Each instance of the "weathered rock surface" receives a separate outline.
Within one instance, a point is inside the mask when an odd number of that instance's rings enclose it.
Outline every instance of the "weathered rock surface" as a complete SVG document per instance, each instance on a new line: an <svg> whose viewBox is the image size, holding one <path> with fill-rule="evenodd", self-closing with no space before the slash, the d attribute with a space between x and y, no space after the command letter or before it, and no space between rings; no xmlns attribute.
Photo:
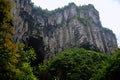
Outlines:
<svg viewBox="0 0 120 80"><path fill-rule="evenodd" d="M114 48L117 47L117 43L115 35L111 30L107 29L102 27L99 17L99 14L97 10L92 5L82 6L77 7L74 3L72 3L62 9L60 9L53 11L44 11L39 8L35 7L33 9L33 6L30 0L15 0L15 9L12 10L15 20L14 25L16 33L14 36L14 40L17 42L23 42L27 45L29 46L33 46L36 51L38 55L38 59L40 56L40 60L47 59L48 59L54 56L64 49L71 48L82 47L86 49L90 49L98 51L108 53L106 54L110 54L114 53Z"/></svg>

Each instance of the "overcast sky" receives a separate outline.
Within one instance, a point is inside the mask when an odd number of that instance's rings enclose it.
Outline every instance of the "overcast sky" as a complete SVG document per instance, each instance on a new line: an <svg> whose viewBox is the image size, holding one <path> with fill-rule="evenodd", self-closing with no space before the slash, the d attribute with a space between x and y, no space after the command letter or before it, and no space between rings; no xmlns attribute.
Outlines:
<svg viewBox="0 0 120 80"><path fill-rule="evenodd" d="M100 17L101 22L103 26L108 28L112 30L113 30L113 31L116 35L118 42L119 46L120 44L120 0L33 0L31 1L35 3L34 4L43 8L44 9L53 10L59 7L62 7L66 5L71 2L74 2L77 6L87 4L93 4L95 8L99 11Z"/></svg>

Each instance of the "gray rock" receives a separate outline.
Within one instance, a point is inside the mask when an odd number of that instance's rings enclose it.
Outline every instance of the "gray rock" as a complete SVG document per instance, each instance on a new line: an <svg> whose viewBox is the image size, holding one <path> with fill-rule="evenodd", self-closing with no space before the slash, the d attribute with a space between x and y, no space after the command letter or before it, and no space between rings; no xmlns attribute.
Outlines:
<svg viewBox="0 0 120 80"><path fill-rule="evenodd" d="M24 42L26 45L31 46L36 50L37 54L43 54L42 55L42 59L47 60L56 55L60 52L64 50L64 49L71 48L84 47L82 48L103 52L107 54L113 54L115 50L114 49L116 46L117 48L117 42L115 34L110 30L103 27L102 26L99 18L99 14L97 10L91 5L82 6L78 7L73 3L70 4L64 8L53 12L46 13L42 10L35 9L30 1L31 0L16 0L15 3L15 7L12 11L15 20L14 24L15 30L14 40L17 42ZM38 56L41 57L40 55Z"/></svg>

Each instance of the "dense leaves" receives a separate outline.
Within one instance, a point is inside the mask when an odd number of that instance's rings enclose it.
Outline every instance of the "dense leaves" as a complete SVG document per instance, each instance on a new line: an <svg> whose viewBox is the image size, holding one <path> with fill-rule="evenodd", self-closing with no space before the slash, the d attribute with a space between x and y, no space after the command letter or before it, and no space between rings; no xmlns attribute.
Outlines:
<svg viewBox="0 0 120 80"><path fill-rule="evenodd" d="M14 32L13 26L12 23L13 19L10 11L12 7L10 1L8 0L0 0L0 80L36 80L36 78L33 73L32 68L30 65L31 61L35 59L35 54L33 49L24 50L24 46L18 46L14 41L13 43L12 36Z"/></svg>
<svg viewBox="0 0 120 80"><path fill-rule="evenodd" d="M68 49L62 52L53 58L51 60L39 65L37 68L36 76L42 80L119 80L120 76L120 49L117 49L116 53L113 55L108 55L101 53L96 52L88 50L78 48L76 49Z"/></svg>
<svg viewBox="0 0 120 80"><path fill-rule="evenodd" d="M48 74L49 78L48 80L55 80L53 79L62 80L89 80L97 70L97 69L101 67L101 65L104 61L108 59L107 55L100 53L99 53L92 51L88 51L83 49L79 49L80 48L76 49L69 49L62 52L58 55L46 63L42 65L39 66L39 74L46 76L47 76ZM44 69L43 67L44 65ZM44 78L43 80L45 80Z"/></svg>
<svg viewBox="0 0 120 80"><path fill-rule="evenodd" d="M13 65L16 64L18 62L17 58L20 57L16 54L15 54L17 50L17 44L16 44L13 42L11 37L12 37L13 32L12 23L11 23L13 19L11 16L11 14L10 10L12 7L8 0L0 0L0 79L2 80L6 80L11 78L13 73L15 72L13 71L17 68Z"/></svg>
<svg viewBox="0 0 120 80"><path fill-rule="evenodd" d="M79 16L75 16L75 18L79 20L84 26L87 26L89 24L89 20L86 19Z"/></svg>
<svg viewBox="0 0 120 80"><path fill-rule="evenodd" d="M112 57L111 55L111 59L110 59L106 62L103 64L102 63L102 68L97 71L95 75L90 79L93 80L119 80L120 78L120 49L117 49L116 54L115 53Z"/></svg>

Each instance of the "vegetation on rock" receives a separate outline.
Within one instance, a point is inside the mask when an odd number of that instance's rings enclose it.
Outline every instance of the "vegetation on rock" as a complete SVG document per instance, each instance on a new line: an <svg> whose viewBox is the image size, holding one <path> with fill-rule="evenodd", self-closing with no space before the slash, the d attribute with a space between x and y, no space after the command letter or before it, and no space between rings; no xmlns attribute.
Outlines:
<svg viewBox="0 0 120 80"><path fill-rule="evenodd" d="M90 22L86 19L79 16L76 16L77 19L85 26L87 26L89 23Z"/></svg>
<svg viewBox="0 0 120 80"><path fill-rule="evenodd" d="M109 29L104 27L103 29L105 33L113 33L113 31Z"/></svg>

